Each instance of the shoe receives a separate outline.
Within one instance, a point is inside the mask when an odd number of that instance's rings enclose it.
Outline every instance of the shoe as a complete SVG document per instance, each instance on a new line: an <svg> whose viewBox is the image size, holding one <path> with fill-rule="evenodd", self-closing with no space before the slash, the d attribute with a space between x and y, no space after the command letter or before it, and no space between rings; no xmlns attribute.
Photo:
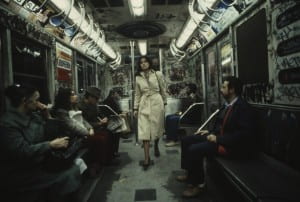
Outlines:
<svg viewBox="0 0 300 202"><path fill-rule="evenodd" d="M187 181L187 177L188 179L187 175L180 175L176 177L176 180L180 182L184 182Z"/></svg>
<svg viewBox="0 0 300 202"><path fill-rule="evenodd" d="M190 198L197 197L202 191L203 193L203 188L201 188L197 186L191 186L193 187L188 187L182 194L183 197Z"/></svg>
<svg viewBox="0 0 300 202"><path fill-rule="evenodd" d="M144 170L147 170L150 165L151 161L149 157L148 162L148 163L143 162L143 164L142 165Z"/></svg>
<svg viewBox="0 0 300 202"><path fill-rule="evenodd" d="M174 146L179 145L179 143L175 141L171 141L165 144L166 147L170 147Z"/></svg>

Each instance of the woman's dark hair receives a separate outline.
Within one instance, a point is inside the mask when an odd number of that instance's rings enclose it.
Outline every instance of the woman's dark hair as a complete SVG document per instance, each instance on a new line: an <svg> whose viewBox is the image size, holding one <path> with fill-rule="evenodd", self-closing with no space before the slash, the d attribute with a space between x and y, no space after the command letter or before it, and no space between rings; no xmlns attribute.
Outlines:
<svg viewBox="0 0 300 202"><path fill-rule="evenodd" d="M64 109L68 111L72 109L71 99L70 99L73 90L70 88L59 88L57 95L55 97L55 103L53 109L55 110L60 109Z"/></svg>
<svg viewBox="0 0 300 202"><path fill-rule="evenodd" d="M228 81L228 88L231 89L233 88L235 90L235 94L238 96L240 96L242 93L243 88L243 84L240 79L236 78L238 77L231 76L227 76L229 77L226 77L222 80L224 81Z"/></svg>
<svg viewBox="0 0 300 202"><path fill-rule="evenodd" d="M15 107L19 107L23 100L25 100L25 101L30 98L34 95L34 93L38 91L35 87L27 85L15 84L5 88L5 95L9 100L12 106Z"/></svg>
<svg viewBox="0 0 300 202"><path fill-rule="evenodd" d="M142 59L144 58L148 61L149 65L149 69L153 69L152 62L152 61L149 57L145 56L141 56L141 58L140 56L137 62L137 71L135 75L136 76L141 76L142 69L141 68L140 64Z"/></svg>

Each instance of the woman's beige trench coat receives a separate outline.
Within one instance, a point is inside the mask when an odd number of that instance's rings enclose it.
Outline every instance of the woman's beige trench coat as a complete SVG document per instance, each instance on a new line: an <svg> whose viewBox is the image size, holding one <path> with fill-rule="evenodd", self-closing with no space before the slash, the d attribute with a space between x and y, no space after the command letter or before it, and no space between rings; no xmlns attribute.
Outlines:
<svg viewBox="0 0 300 202"><path fill-rule="evenodd" d="M157 71L155 75L155 70L150 70L149 75L149 79L148 82L143 72L141 72L141 76L136 76L135 94L134 107L135 110L138 110L138 140L153 140L159 138L164 132L164 116L165 112L164 105L167 104L166 97L166 88L165 82L163 76L161 72Z"/></svg>

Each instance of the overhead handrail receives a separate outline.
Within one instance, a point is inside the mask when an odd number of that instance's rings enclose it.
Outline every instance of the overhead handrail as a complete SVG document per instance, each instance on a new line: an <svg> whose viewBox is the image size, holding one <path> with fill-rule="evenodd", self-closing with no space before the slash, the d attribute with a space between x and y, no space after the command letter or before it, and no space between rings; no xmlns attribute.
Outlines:
<svg viewBox="0 0 300 202"><path fill-rule="evenodd" d="M208 6L206 2L208 0L197 0L198 6L199 11L203 13L211 20L215 22L221 21L219 20L222 18L222 14L223 12L217 9L213 9L209 6ZM214 17L214 16L209 14L209 11L216 12L216 13L220 13L220 16L218 17Z"/></svg>
<svg viewBox="0 0 300 202"><path fill-rule="evenodd" d="M56 27L58 27L62 25L67 19L71 11L74 4L74 0L71 0L69 5L69 9L68 7L67 12L61 21L57 24L54 23L53 20L54 19L59 17L66 12L64 11L66 10L63 10L57 14L50 17L49 20L50 24Z"/></svg>
<svg viewBox="0 0 300 202"><path fill-rule="evenodd" d="M176 39L173 39L171 42L170 46L170 50L173 56L174 55L176 58L177 56L180 60L184 58L186 54L185 51L183 51L176 47Z"/></svg>
<svg viewBox="0 0 300 202"><path fill-rule="evenodd" d="M117 55L116 59L111 62L110 62L109 66L113 69L115 70L117 66L119 66L121 62L121 56L119 52L116 53Z"/></svg>
<svg viewBox="0 0 300 202"><path fill-rule="evenodd" d="M88 41L88 40L92 33L94 25L93 18L91 14L88 14L89 21L89 25L90 25L89 29L86 33L85 35L87 36L86 39L81 43L84 44Z"/></svg>
<svg viewBox="0 0 300 202"><path fill-rule="evenodd" d="M202 28L203 27L199 24L202 23L205 25L210 26L210 23L206 21L203 20L203 18L205 18L200 15L201 14L205 15L205 13L200 13L196 11L195 10L194 8L195 4L195 0L190 0L188 6L188 8L191 18L201 31L205 32L209 31Z"/></svg>
<svg viewBox="0 0 300 202"><path fill-rule="evenodd" d="M99 36L95 42L92 38L91 41L93 42L89 45L88 46L85 51L87 53L89 49L91 50L97 47L98 46L98 42L100 37ZM100 26L101 25L97 24L95 25L97 29L96 34L98 37L101 33L101 31Z"/></svg>
<svg viewBox="0 0 300 202"><path fill-rule="evenodd" d="M79 0L78 5L80 9L80 16L81 16L79 24L78 24L76 29L73 32L72 36L69 37L71 37L75 35L79 30L84 20L85 14L85 8L84 4L80 1ZM74 21L73 24L65 28L64 31L65 34L68 35L66 32L66 30L71 29L77 24Z"/></svg>

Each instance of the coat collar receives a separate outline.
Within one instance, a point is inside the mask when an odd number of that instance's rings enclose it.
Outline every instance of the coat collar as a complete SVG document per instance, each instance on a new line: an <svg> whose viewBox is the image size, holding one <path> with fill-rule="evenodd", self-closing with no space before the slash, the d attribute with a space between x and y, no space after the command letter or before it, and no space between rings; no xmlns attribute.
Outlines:
<svg viewBox="0 0 300 202"><path fill-rule="evenodd" d="M149 77L150 75L151 74L155 73L156 72L152 69L150 69L149 72ZM141 73L142 77L146 79L145 73L142 71Z"/></svg>
<svg viewBox="0 0 300 202"><path fill-rule="evenodd" d="M16 108L10 107L6 113L5 113L1 119L1 123L7 126L12 126L17 127L19 126L24 127L28 126L29 123L31 119L31 116L24 113L19 112Z"/></svg>

